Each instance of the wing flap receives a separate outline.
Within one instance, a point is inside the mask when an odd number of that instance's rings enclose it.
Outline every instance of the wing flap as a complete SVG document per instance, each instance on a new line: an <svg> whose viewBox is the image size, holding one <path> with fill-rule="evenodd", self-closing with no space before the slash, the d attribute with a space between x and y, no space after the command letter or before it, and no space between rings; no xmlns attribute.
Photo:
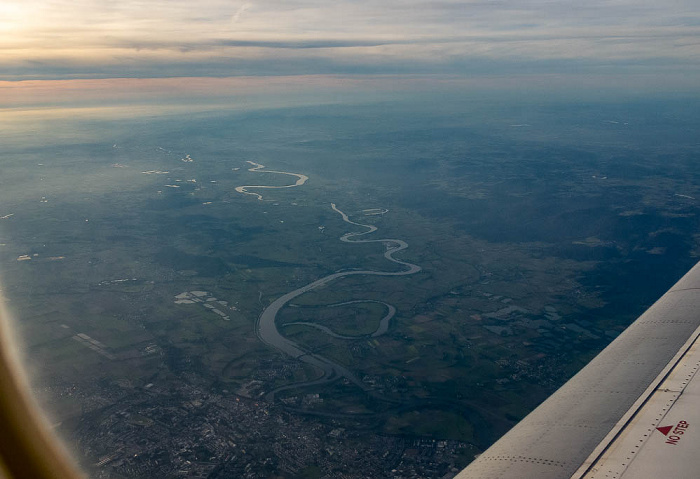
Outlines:
<svg viewBox="0 0 700 479"><path fill-rule="evenodd" d="M683 478L696 478L699 462L697 456L698 433L700 422L700 379L696 379L700 361L700 327L690 339L687 346L682 349L654 388L633 411L629 418L609 439L603 448L592 455L574 477L584 479L625 478L629 479L666 477Z"/></svg>

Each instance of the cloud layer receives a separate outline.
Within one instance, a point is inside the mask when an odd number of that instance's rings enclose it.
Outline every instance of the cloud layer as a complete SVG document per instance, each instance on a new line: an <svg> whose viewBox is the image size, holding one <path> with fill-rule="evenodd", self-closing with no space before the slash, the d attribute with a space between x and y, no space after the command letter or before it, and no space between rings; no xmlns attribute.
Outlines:
<svg viewBox="0 0 700 479"><path fill-rule="evenodd" d="M249 1L207 0L126 0L111 3L100 0L7 0L0 4L0 81L33 80L188 78L187 85L197 83L191 78L262 77L327 76L326 85L345 84L350 77L375 78L369 84L379 84L376 78L439 78L471 86L503 85L512 89L511 79L518 78L515 84L564 85L602 89L614 84L619 90L640 85L650 91L667 90L700 93L700 4L695 0L652 1L648 0L481 0L453 1L285 0ZM0 95L21 93L4 85ZM14 103L7 96L0 99L0 106ZM36 91L36 86L27 86L24 95ZM36 98L51 98L50 93ZM64 92L71 89L61 84Z"/></svg>

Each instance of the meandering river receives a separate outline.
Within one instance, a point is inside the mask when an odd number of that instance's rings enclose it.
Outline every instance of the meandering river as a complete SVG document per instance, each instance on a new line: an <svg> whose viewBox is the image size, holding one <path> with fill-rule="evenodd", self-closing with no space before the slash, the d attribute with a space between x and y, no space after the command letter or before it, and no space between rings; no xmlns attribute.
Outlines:
<svg viewBox="0 0 700 479"><path fill-rule="evenodd" d="M332 202L330 207L340 215L345 223L367 229L363 231L346 233L338 239L347 243L382 243L386 249L384 255L388 261L403 266L403 270L394 272L370 270L361 270L339 271L316 280L279 297L263 310L256 323L256 334L261 341L283 353L315 367L322 371L321 377L313 381L295 383L278 388L267 395L267 399L273 401L275 393L288 389L325 383L344 377L361 388L367 389L366 385L345 367L321 355L306 350L302 346L282 335L276 323L277 314L295 298L315 289L345 277L354 276L404 276L414 274L422 270L420 266L394 258L395 254L407 248L409 244L399 239L365 239L364 237L377 231L377 226L354 222ZM250 188L285 188L303 185L309 179L305 175L267 170L261 171L265 166L252 162L248 163L256 165L248 171L269 172L297 176L296 184L278 187L268 186L243 186L235 188L237 192L257 195L260 201L263 197L245 189ZM390 320L397 310L387 303L379 302L387 306L389 312L382 319L378 328L371 336L375 337L385 333L388 329ZM320 330L334 337L344 339L358 339L355 337L338 335L327 327L313 323L301 323ZM336 306L358 302L378 302L373 300L356 300L331 306Z"/></svg>
<svg viewBox="0 0 700 479"><path fill-rule="evenodd" d="M256 196L258 200L263 201L263 196L254 192L248 191L248 188L256 188L271 189L290 188L300 186L304 184L308 180L308 176L301 174L270 170L265 170L265 165L250 161L246 162L254 166L247 171L263 173L271 173L294 176L297 177L297 181L293 184L280 186L258 185L247 185L236 187L235 191L244 194L252 195Z"/></svg>

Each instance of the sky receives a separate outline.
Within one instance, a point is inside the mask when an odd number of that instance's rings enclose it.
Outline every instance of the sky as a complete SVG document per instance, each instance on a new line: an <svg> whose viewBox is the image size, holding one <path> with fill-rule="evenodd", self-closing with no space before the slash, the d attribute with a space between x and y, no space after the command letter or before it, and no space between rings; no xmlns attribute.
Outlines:
<svg viewBox="0 0 700 479"><path fill-rule="evenodd" d="M31 103L31 92L37 92L37 81L52 81L39 89L53 89L71 99L70 81L102 80L103 93L134 91L134 85L177 94L182 93L183 78L194 79L184 83L196 91L227 91L228 85L205 79L228 78L248 79L248 88L269 88L273 78L314 78L314 89L322 77L330 87L356 82L384 89L398 78L425 86L425 78L477 87L511 88L514 76L521 84L544 88L633 89L697 94L700 83L700 3L696 0L492 0L443 1L293 0L246 1L202 0L124 0L116 3L99 0L4 0L0 5L0 106L16 106L20 97Z"/></svg>

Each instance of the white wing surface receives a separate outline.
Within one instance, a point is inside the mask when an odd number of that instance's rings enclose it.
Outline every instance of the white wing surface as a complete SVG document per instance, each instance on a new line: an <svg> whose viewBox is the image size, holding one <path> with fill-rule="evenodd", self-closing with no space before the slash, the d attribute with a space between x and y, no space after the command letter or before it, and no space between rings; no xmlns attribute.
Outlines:
<svg viewBox="0 0 700 479"><path fill-rule="evenodd" d="M700 477L700 380L696 376L700 363L700 262L584 368L458 475L457 479L555 479L565 478L588 479L638 479L655 478L694 479Z"/></svg>

